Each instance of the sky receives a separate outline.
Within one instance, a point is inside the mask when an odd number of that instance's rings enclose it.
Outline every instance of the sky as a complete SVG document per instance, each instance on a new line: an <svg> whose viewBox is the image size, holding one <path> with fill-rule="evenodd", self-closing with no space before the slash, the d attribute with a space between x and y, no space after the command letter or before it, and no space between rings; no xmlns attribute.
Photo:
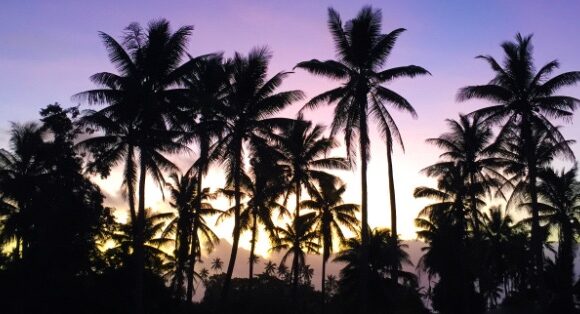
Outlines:
<svg viewBox="0 0 580 314"><path fill-rule="evenodd" d="M400 233L404 239L416 238L413 220L427 201L413 199L412 194L415 187L435 183L419 173L422 168L436 161L439 151L425 143L425 139L437 136L446 131L445 119L458 117L458 113L468 113L489 104L482 101L456 103L455 94L460 87L473 84L483 84L490 80L492 73L485 63L473 57L487 53L501 60L500 42L513 39L515 33L533 34L536 63L542 65L554 59L561 61L561 71L580 70L579 1L310 1L118 1L54 1L6 0L0 6L0 147L7 147L10 122L24 122L37 119L39 109L55 101L66 107L76 105L70 98L76 93L93 88L87 77L97 72L114 70L108 61L106 52L98 36L100 30L120 39L124 27L134 21L145 25L152 19L167 18L174 28L185 25L195 26L188 50L192 56L219 51L230 57L236 51L246 53L254 47L267 46L273 51L270 73L293 69L298 62L314 58L323 59L335 58L334 48L327 26L327 8L333 6L345 20L353 18L361 7L368 4L383 11L383 31L388 32L400 27L408 29L400 37L386 65L392 67L412 64L424 66L433 76L410 79L402 79L387 86L407 97L418 113L418 120L392 109L405 143L405 152L397 147L393 158ZM369 220L372 227L390 226L385 146L378 133L372 131L372 155L368 173L369 183ZM297 70L284 83L281 90L302 89L309 98L338 84ZM105 179L95 178L108 197L108 201L122 212L126 207L119 193L121 179L118 172ZM360 199L359 173L355 171L340 173L348 188L345 201L358 203ZM167 210L168 206L150 181L147 193L147 205L157 210ZM332 117L331 107L305 112L306 118L328 126ZM577 139L580 132L578 115L564 125L563 132L566 137ZM219 169L215 169L205 181L213 188L222 187L224 182ZM216 228L218 236L231 239L231 224L225 223ZM279 115L294 116L305 102L297 102ZM195 156L179 156L175 161L184 169L190 165ZM580 97L580 86L562 91L568 95ZM268 255L268 242L262 241L258 248L259 253ZM345 156L344 148L332 152L337 156ZM248 248L248 237L242 239L241 246ZM580 151L576 144L573 149L578 156ZM228 206L227 202L218 202L218 206Z"/></svg>

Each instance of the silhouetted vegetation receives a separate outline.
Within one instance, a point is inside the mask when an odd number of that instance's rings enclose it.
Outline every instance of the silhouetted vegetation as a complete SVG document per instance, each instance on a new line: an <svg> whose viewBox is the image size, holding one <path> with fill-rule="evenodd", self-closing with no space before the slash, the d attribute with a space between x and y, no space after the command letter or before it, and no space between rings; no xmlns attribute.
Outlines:
<svg viewBox="0 0 580 314"><path fill-rule="evenodd" d="M460 88L457 100L482 99L493 104L447 121L449 131L426 141L442 151L438 162L421 170L436 181L435 186L417 187L413 196L430 200L416 218L417 237L425 243L419 263L413 266L405 242L398 236L392 154L395 143L403 147L402 137L388 107L418 116L410 102L384 85L396 79L431 74L422 67L412 65L383 69L403 28L383 35L381 11L365 6L355 18L344 22L334 9L329 9L328 26L335 45L337 60L299 62L295 68L338 81L340 85L307 101L296 118L276 116L282 110L304 99L302 90L279 91L281 84L292 72L281 71L269 76L270 50L255 47L246 55L236 52L230 59L215 53L192 58L185 50L193 28L185 25L173 33L167 20L152 21L146 28L130 23L120 41L104 33L99 33L117 73L101 72L89 77L97 88L74 95L74 99L98 109L63 108L56 103L41 110L38 122L12 124L9 147L0 151L0 313L419 313L579 313L580 289L573 266L580 224L580 184L570 141L552 121L571 117L580 100L556 92L580 81L580 71L551 75L560 65L555 60L535 70L531 37L519 35L501 45L504 55L501 63L490 56L478 56L491 66L494 77L486 84ZM367 172L371 142L369 131L375 122L386 145L392 228L371 229L368 223ZM232 243L229 261L204 259L220 242L211 219L233 220ZM127 208L105 207L105 195L93 180L97 175L106 180L113 173L122 174L121 194ZM342 200L348 187L337 174L359 167L361 177L361 205ZM233 278L240 238L245 231L251 236L247 278ZM306 110L323 105L335 106L330 131L305 119ZM145 208L148 182L156 183L167 199L168 209ZM283 253L280 261L259 261L255 243L266 234L272 251ZM226 185L214 191L204 185L206 175L217 168L224 170ZM314 271L306 259L308 254L322 254L321 291L314 288ZM328 262L342 265L339 277L325 273ZM336 156L340 143L336 135L343 132L346 157ZM175 157L188 157L188 169L178 169ZM231 208L217 208L217 199L229 199ZM574 165L561 171L553 168L564 160ZM206 289L199 303L192 300L202 285ZM262 274L255 271L257 262L265 264ZM427 276L429 286L422 286L420 276Z"/></svg>

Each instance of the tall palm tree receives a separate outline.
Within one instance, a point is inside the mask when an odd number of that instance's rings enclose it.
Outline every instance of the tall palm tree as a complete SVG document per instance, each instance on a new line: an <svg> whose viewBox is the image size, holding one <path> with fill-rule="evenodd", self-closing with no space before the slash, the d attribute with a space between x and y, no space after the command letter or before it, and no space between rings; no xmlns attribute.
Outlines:
<svg viewBox="0 0 580 314"><path fill-rule="evenodd" d="M335 237L344 242L345 238L341 227L345 227L352 231L357 230L358 220L354 214L359 210L359 206L355 204L343 202L342 196L346 190L346 185L342 184L337 187L334 183L328 180L323 180L320 184L318 189L312 193L312 198L301 202L301 206L308 209L312 209L316 211L315 224L315 229L319 234L319 238L322 243L323 252L322 257L322 264L321 289L322 293L323 309L326 295L325 278L326 280L326 264L333 250Z"/></svg>
<svg viewBox="0 0 580 314"><path fill-rule="evenodd" d="M540 183L538 189L540 200L540 205L541 218L546 221L557 230L559 244L557 253L556 264L559 287L558 292L561 305L560 311L572 311L573 307L572 291L574 276L573 268L574 264L574 246L575 238L580 229L580 183L577 179L577 168L575 167L567 171L557 172L550 168L541 169L539 172Z"/></svg>
<svg viewBox="0 0 580 314"><path fill-rule="evenodd" d="M197 188L196 195L202 196L203 177L207 174L210 165L212 161L210 158L210 151L213 140L221 136L224 131L225 125L224 117L220 114L225 105L228 85L228 74L222 58L221 54L212 54L196 58L193 62L192 71L188 73L184 79L184 83L188 91L189 100L185 109L186 115L185 127L189 132L191 139L197 143L198 149L198 158L191 167L197 179ZM194 201L197 211L202 212L202 198L198 197Z"/></svg>
<svg viewBox="0 0 580 314"><path fill-rule="evenodd" d="M387 34L381 34L382 15L380 10L364 7L355 18L344 24L336 11L330 7L328 25L332 34L339 60L320 61L316 59L299 63L296 67L304 69L308 72L344 82L341 86L314 97L304 107L313 108L322 103L336 103L332 128L332 134L344 129L346 147L351 159L353 155L355 138L358 134L361 166L361 202L363 247L368 244L367 164L370 157L369 123L368 118L372 117L379 125L388 145L388 155L392 152L393 139L403 144L397 127L385 104L391 105L395 108L408 112L415 116L415 111L411 105L404 97L382 85L397 78L429 74L426 70L420 67L411 65L383 70L381 69L391 52L398 37L405 29L397 29ZM393 187L392 210L393 232L397 232L396 227L396 213L394 209L394 189ZM367 265L368 254L363 250L361 265ZM363 282L360 287L367 287ZM363 274L362 281L366 280Z"/></svg>
<svg viewBox="0 0 580 314"><path fill-rule="evenodd" d="M323 171L327 169L349 169L350 165L344 158L336 157L327 157L331 150L339 145L332 137L323 137L324 127L320 125L314 125L310 122L304 120L302 115L299 115L297 119L281 129L280 132L272 136L275 146L279 153L279 159L278 163L289 173L289 191L293 192L295 196L296 207L294 215L296 220L300 215L300 202L303 186L310 192L315 191L314 182L322 180L331 180L335 177ZM291 270L294 282L294 287L296 287L298 282L299 272L297 267L298 255L294 255Z"/></svg>
<svg viewBox="0 0 580 314"><path fill-rule="evenodd" d="M559 63L556 59L543 66L537 71L533 61L533 48L531 42L531 36L523 36L518 33L515 37L515 41L507 41L501 44L505 57L502 65L490 56L477 56L490 64L495 76L487 85L468 86L459 90L457 98L461 101L472 99L483 99L491 101L496 104L476 111L489 124L505 123L503 128L518 129L523 142L528 168L528 182L532 213L532 250L538 276L543 266L542 244L540 238L539 214L536 183L537 179L537 171L536 167L538 151L534 150L533 128L547 129L551 136L562 139L562 135L552 124L548 118L569 119L576 107L580 104L580 100L573 97L556 94L561 88L575 84L580 81L580 72L567 72L549 78L553 71L559 68Z"/></svg>
<svg viewBox="0 0 580 314"><path fill-rule="evenodd" d="M241 211L241 182L245 152L244 145L247 140L260 141L259 135L267 134L285 119L276 119L271 116L293 102L303 98L303 92L296 90L280 92L275 91L281 84L284 78L288 76L290 72L280 72L268 79L267 76L268 66L271 56L267 48L253 49L246 58L237 52L228 63L229 79L226 100L228 105L224 108L223 113L226 123L226 129L222 138L215 146L212 154L213 158L218 159L225 165L227 174L233 184L235 204L234 213L234 224L232 250L222 290L222 300L227 300L236 259L241 229L240 215Z"/></svg>
<svg viewBox="0 0 580 314"><path fill-rule="evenodd" d="M131 208L131 216L134 226L136 269L135 309L137 313L143 313L143 231L145 220L145 184L148 172L162 189L164 185L163 170L176 170L175 166L161 153L176 153L187 148L177 142L180 133L171 130L179 121L176 116L178 106L185 102L185 91L178 87L183 76L189 72L192 62L182 63L188 38L193 30L192 26L183 26L173 33L167 20L162 19L150 22L146 30L136 23L128 26L122 43L117 42L114 38L104 33L99 33L109 53L109 58L120 74L105 72L95 74L90 78L100 88L79 93L74 98L93 104L103 104L108 106L100 110L86 112L82 123L103 132L102 136L84 140L83 145L96 155L97 169L106 176L111 167L125 159L125 183L127 188L130 207L134 205L135 185L138 181L138 202L137 211ZM134 160L137 149L139 153L138 164ZM139 178L135 175L139 167Z"/></svg>

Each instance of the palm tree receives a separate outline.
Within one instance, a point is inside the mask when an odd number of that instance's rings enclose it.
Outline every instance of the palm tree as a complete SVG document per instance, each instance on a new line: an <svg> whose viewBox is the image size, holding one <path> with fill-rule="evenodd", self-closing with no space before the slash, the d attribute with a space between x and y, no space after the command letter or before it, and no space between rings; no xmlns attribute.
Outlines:
<svg viewBox="0 0 580 314"><path fill-rule="evenodd" d="M198 212L202 212L202 194L203 178L207 173L212 160L210 158L210 149L212 144L212 140L218 137L224 132L225 122L223 115L220 114L225 105L228 83L228 74L220 54L210 54L210 55L199 57L193 63L192 71L184 78L185 85L188 90L189 98L188 106L185 108L187 120L185 124L186 129L190 131L191 139L198 143L198 158L194 163L191 168L197 179L197 188L196 195L201 196L194 199L195 207Z"/></svg>
<svg viewBox="0 0 580 314"><path fill-rule="evenodd" d="M273 219L273 210L278 209L280 217L288 213L285 207L276 201L284 191L286 184L286 177L282 167L277 163L277 159L271 156L271 148L257 144L253 146L254 153L254 157L250 160L251 170L254 180L246 180L249 199L245 208L241 214L242 222L242 229L250 229L252 234L249 263L249 278L253 279L254 265L257 260L255 253L255 249L258 235L258 224L263 225L268 233L271 239L275 238L276 228Z"/></svg>
<svg viewBox="0 0 580 314"><path fill-rule="evenodd" d="M557 253L556 264L559 287L558 292L561 305L560 311L572 311L573 306L572 291L574 276L573 268L574 264L574 243L580 227L580 183L576 178L577 168L575 167L567 171L557 172L550 168L541 169L538 174L541 181L538 187L540 202L541 219L549 222L549 224L557 230L559 243Z"/></svg>
<svg viewBox="0 0 580 314"><path fill-rule="evenodd" d="M306 187L307 191L311 192L315 190L313 183L316 181L333 179L334 177L323 171L326 169L349 169L350 165L344 158L336 157L327 157L327 154L339 144L332 138L323 137L324 127L317 125L313 126L311 122L303 120L302 115L299 115L297 120L293 121L281 129L279 134L272 135L274 144L279 153L279 159L278 163L284 167L289 175L289 190L294 193L296 200L296 209L293 217L297 218L300 217L300 202L302 191L302 186ZM294 255L291 270L294 282L294 287L296 287L298 282L299 272L297 267L298 255Z"/></svg>
<svg viewBox="0 0 580 314"><path fill-rule="evenodd" d="M205 244L207 250L211 252L215 244L219 243L219 239L211 229L205 220L205 216L211 216L221 212L215 208L206 200L214 198L215 195L210 193L208 189L201 189L201 195L197 195L198 187L198 183L190 168L186 174L182 175L173 172L170 176L173 182L167 184L171 197L170 205L178 210L178 215L167 226L164 232L165 235L174 234L176 241L176 247L177 263L176 276L174 284L177 292L183 288L183 274L187 275L186 300L191 300L193 293L193 284L195 272L195 262L200 258L202 239ZM196 203L198 199L202 200L201 206L197 207ZM187 273L185 267L186 263L188 266Z"/></svg>
<svg viewBox="0 0 580 314"><path fill-rule="evenodd" d="M343 202L342 196L346 190L346 185L342 184L336 187L334 183L328 180L320 181L319 189L315 190L311 200L305 200L300 205L305 208L316 210L315 224L315 228L319 234L319 238L322 243L323 252L322 257L322 271L321 282L322 300L324 305L326 295L325 292L326 264L333 250L334 244L334 238L337 237L342 243L345 239L341 228L345 227L352 231L357 230L358 220L354 214L359 210L359 206L355 204Z"/></svg>
<svg viewBox="0 0 580 314"><path fill-rule="evenodd" d="M298 263L295 269L299 272L303 269L306 259L306 254L318 252L320 246L317 240L318 238L318 233L313 228L316 215L315 213L307 213L309 214L304 214L296 219L297 223L287 223L284 228L278 227L277 230L278 237L273 244L271 250L278 252L285 249L286 251L281 260L278 269L279 273L282 265L285 265L287 260L290 255L297 256Z"/></svg>
<svg viewBox="0 0 580 314"><path fill-rule="evenodd" d="M397 286L392 277L388 278L392 273L393 268L399 268L398 275L406 279L406 282L415 284L417 280L415 275L401 270L402 265L412 265L408 254L404 251L407 247L400 239L393 240L394 236L391 233L389 229L377 229L371 231L369 236L370 242L369 268L370 274L367 290L370 294L368 298L369 304L369 313L384 311L384 302L387 296L392 295L396 295ZM357 298L366 297L362 295L359 284L360 278L364 271L360 266L360 254L364 250L360 234L355 237L349 238L343 243L341 251L337 253L334 261L341 262L346 264L340 272L340 288L346 297Z"/></svg>
<svg viewBox="0 0 580 314"><path fill-rule="evenodd" d="M105 72L95 74L90 78L100 88L76 94L74 98L93 104L104 104L108 106L98 111L86 111L83 124L103 132L103 135L83 141L81 146L90 150L95 157L93 168L107 176L111 168L125 158L124 178L127 189L135 240L136 276L136 313L143 313L143 231L145 220L145 183L148 172L162 189L164 185L163 170L176 170L176 167L161 153L176 153L187 148L176 142L180 133L170 130L178 120L176 116L178 105L185 101L185 93L177 87L191 66L191 61L180 65L185 52L187 40L193 28L185 25L172 34L168 20L158 20L150 23L146 31L137 23L128 26L122 45L106 33L99 33L109 53L109 58L120 74ZM138 201L137 212L134 208L135 182L138 182ZM139 153L138 165L134 160L137 149ZM137 166L139 170L139 177L137 181Z"/></svg>
<svg viewBox="0 0 580 314"><path fill-rule="evenodd" d="M508 258L518 251L514 249L518 243L516 238L517 233L512 216L500 206L494 206L489 208L488 213L484 213L482 219L482 235L484 243L481 248L484 252L482 262L486 267L487 271L484 275L487 279L480 282L480 291L484 298L488 299L488 304L495 306L499 297L498 293L498 289L503 289L504 296L510 296L509 281L511 267L518 267L522 263L512 263L516 260ZM519 267L523 272L526 267Z"/></svg>
<svg viewBox="0 0 580 314"><path fill-rule="evenodd" d="M287 280L289 275L288 271L288 267L285 264L281 263L280 263L277 270L277 273L280 278L284 280Z"/></svg>
<svg viewBox="0 0 580 314"><path fill-rule="evenodd" d="M493 157L493 149L489 147L491 143L492 133L490 127L482 123L480 116L476 115L470 116L460 115L459 120L446 120L451 131L443 134L437 138L433 138L427 139L427 143L433 144L438 147L445 150L440 156L443 160L423 170L429 176L435 176L444 175L450 167L457 167L464 178L470 203L471 217L475 237L478 238L479 234L480 215L478 211L478 194L485 191L489 191L491 187L499 187L502 176L498 171L500 164L497 158ZM479 186L484 191L477 191Z"/></svg>
<svg viewBox="0 0 580 314"><path fill-rule="evenodd" d="M307 264L302 267L301 276L304 284L309 286L311 283L312 278L314 274L314 269L312 269L310 265Z"/></svg>
<svg viewBox="0 0 580 314"><path fill-rule="evenodd" d="M518 33L515 38L515 42L505 41L501 46L505 55L502 66L492 56L477 56L490 64L495 76L487 85L468 86L460 89L457 97L459 101L471 99L484 99L492 101L494 105L476 111L486 122L491 124L504 123L504 129L517 129L523 142L527 164L529 193L531 198L532 220L532 251L536 267L536 278L541 271L543 266L542 244L540 238L539 214L536 183L537 179L537 156L539 152L534 149L533 128L546 129L553 138L563 139L562 135L552 124L548 118L569 119L580 100L573 97L556 94L561 88L572 85L580 81L580 72L566 72L550 78L550 74L559 67L559 62L554 60L541 67L537 72L533 62L531 35L525 37Z"/></svg>
<svg viewBox="0 0 580 314"><path fill-rule="evenodd" d="M287 188L287 177L284 167L278 163L281 155L266 143L258 142L250 143L251 154L250 165L250 173L243 173L242 178L242 191L244 198L240 215L240 223L242 232L248 230L251 232L249 266L249 278L252 279L254 272L254 265L257 261L257 257L255 254L255 249L259 231L258 225L262 225L269 234L270 239L275 238L275 226L273 218L274 210L278 210L280 218L287 214L287 210L284 205L276 202ZM232 207L218 218L218 222L225 218L234 214L235 207ZM231 199L232 192L230 188L222 191Z"/></svg>
<svg viewBox="0 0 580 314"><path fill-rule="evenodd" d="M221 272L222 270L223 265L223 261L219 258L217 257L213 259L211 263L211 269L215 271L216 272Z"/></svg>
<svg viewBox="0 0 580 314"><path fill-rule="evenodd" d="M2 243L8 243L13 240L16 244L13 255L16 259L26 258L30 244L31 208L32 195L38 190L38 181L47 171L43 163L44 148L43 131L37 124L31 123L27 124L12 124L10 140L10 147L12 152L0 148L0 187L3 202L9 212L8 218L4 221L2 231L0 236Z"/></svg>
<svg viewBox="0 0 580 314"><path fill-rule="evenodd" d="M435 288L434 307L442 312L453 310L451 305L454 301L459 307L455 309L467 313L473 311L476 304L473 300L474 292L474 280L471 270L473 263L468 238L468 228L471 218L469 214L468 187L465 186L465 177L460 168L453 165L439 168L437 188L423 187L416 188L414 192L414 198L428 198L436 201L424 207L419 213L415 223L420 229L417 233L419 238L430 244L421 260L420 266L428 272L430 278L436 274L440 279ZM479 198L483 189L477 187L472 190L477 191L476 207L485 206L485 202Z"/></svg>
<svg viewBox="0 0 580 314"><path fill-rule="evenodd" d="M346 149L352 159L354 147L353 142L358 133L361 168L361 200L363 247L368 244L367 177L367 164L369 160L369 116L375 119L379 125L388 145L388 156L392 151L392 141L396 140L402 143L398 129L391 115L385 107L387 103L398 109L408 112L415 116L415 111L409 102L399 94L381 85L400 77L412 77L429 73L421 67L411 65L383 70L381 69L391 52L398 37L405 29L397 29L387 34L381 34L382 15L380 10L364 7L355 18L344 24L335 9L329 8L329 29L332 34L339 60L320 61L316 59L299 63L296 67L304 69L311 73L343 81L342 86L325 92L313 98L306 104L304 108L313 108L324 102L336 104L332 126L332 135L340 129L344 129ZM396 212L394 208L394 187L390 189L392 196L392 213L393 231L396 235ZM363 251L361 265L367 265L368 253ZM360 280L367 280L364 274ZM360 287L367 287L362 282ZM388 170L392 172L392 164ZM390 180L391 187L394 180Z"/></svg>
<svg viewBox="0 0 580 314"><path fill-rule="evenodd" d="M169 237L165 237L163 231L168 221L175 215L171 212L161 213L154 213L151 209L147 209L145 215L144 240L144 246L145 268L157 273L161 273L165 261L169 259L169 255L161 248L171 244L173 240ZM135 260L130 257L136 253L136 245L132 236L134 231L132 230L135 226L132 224L118 224L117 228L111 236L111 238L116 245L108 250L106 254L113 259L119 259L123 265L128 266Z"/></svg>
<svg viewBox="0 0 580 314"><path fill-rule="evenodd" d="M277 267L276 263L275 263L271 261L268 261L265 263L264 272L267 276L272 276L276 273Z"/></svg>
<svg viewBox="0 0 580 314"><path fill-rule="evenodd" d="M190 174L182 175L176 173L172 173L169 178L174 182L168 182L167 186L170 193L171 199L170 205L177 210L176 224L168 224L167 233L175 233L175 276L172 285L176 295L180 294L184 285L185 267L188 257L191 235L191 203L195 186L191 180L188 180Z"/></svg>
<svg viewBox="0 0 580 314"><path fill-rule="evenodd" d="M289 72L280 72L267 80L268 63L272 57L266 48L252 50L246 58L237 52L228 65L230 75L228 89L226 98L228 106L224 107L223 114L226 122L226 130L222 138L214 147L212 156L226 166L227 174L233 184L235 201L233 238L232 249L225 279L222 290L222 300L227 300L236 259L241 229L240 215L241 211L241 182L243 170L243 162L245 153L244 144L248 139L253 142L260 141L259 135L267 134L284 119L275 119L269 117L293 102L301 99L303 95L302 91L295 90L276 93L275 92Z"/></svg>

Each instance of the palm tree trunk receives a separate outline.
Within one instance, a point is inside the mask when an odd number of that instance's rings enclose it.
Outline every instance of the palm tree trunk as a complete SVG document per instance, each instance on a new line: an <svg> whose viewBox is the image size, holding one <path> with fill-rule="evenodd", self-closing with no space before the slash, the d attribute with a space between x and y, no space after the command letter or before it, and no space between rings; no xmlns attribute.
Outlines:
<svg viewBox="0 0 580 314"><path fill-rule="evenodd" d="M293 254L292 271L293 276L292 287L292 297L295 299L297 295L297 290L299 275L298 254ZM298 233L298 218L300 214L300 202L301 186L300 181L297 180L295 188L296 205L294 221L294 228L296 233ZM294 247L297 248L299 247L298 238L296 235L294 242Z"/></svg>
<svg viewBox="0 0 580 314"><path fill-rule="evenodd" d="M193 223L191 237L191 245L189 257L190 264L188 270L187 279L186 298L187 302L192 302L194 290L195 265L197 257L198 240L197 233L197 220L194 220Z"/></svg>
<svg viewBox="0 0 580 314"><path fill-rule="evenodd" d="M322 276L321 281L322 305L322 314L326 313L325 312L326 294L326 265L328 253L326 249L325 248L325 252L323 252L322 268L321 275Z"/></svg>
<svg viewBox="0 0 580 314"><path fill-rule="evenodd" d="M359 146L361 162L361 243L362 247L360 261L361 265L360 284L360 300L359 313L366 314L368 306L368 293L369 267L369 237L367 193L367 163L369 158L368 153L369 146L368 129L366 111L366 101L360 102L360 112L359 117L360 121L359 132ZM366 94L364 96L366 99Z"/></svg>
<svg viewBox="0 0 580 314"><path fill-rule="evenodd" d="M138 206L137 219L133 226L134 231L135 267L135 312L138 314L144 313L143 295L144 285L144 269L145 265L144 256L144 240L143 236L145 219L145 185L147 168L146 170L145 158L141 151L140 162L139 195L139 202Z"/></svg>
<svg viewBox="0 0 580 314"><path fill-rule="evenodd" d="M176 237L178 239L177 256L176 275L174 285L174 292L176 298L181 298L184 296L181 294L184 284L184 280L185 264L188 257L189 241L189 236L188 232L186 232L190 225L190 220L189 216L185 217L179 217L179 224ZM188 215L188 213L183 213L182 211L182 215Z"/></svg>
<svg viewBox="0 0 580 314"><path fill-rule="evenodd" d="M240 196L241 170L242 163L241 156L242 144L240 139L235 148L234 165L234 196L235 200L234 215L234 221L233 240L231 253L225 280L222 289L221 297L222 305L227 301L233 273L236 259L240 235L240 216L241 194Z"/></svg>
<svg viewBox="0 0 580 314"><path fill-rule="evenodd" d="M474 187L476 182L474 173L472 172L470 175L470 188L471 208L474 231L474 235L477 240L479 239L480 233L477 204L477 198Z"/></svg>
<svg viewBox="0 0 580 314"><path fill-rule="evenodd" d="M522 122L522 131L525 142L524 145L524 150L526 153L529 178L528 186L531 198L532 220L532 224L531 249L533 257L535 270L533 276L533 288L539 288L543 266L543 261L542 242L540 238L539 211L538 206L537 185L536 187L537 177L537 165L536 152L532 140L532 132L530 122L525 116Z"/></svg>
<svg viewBox="0 0 580 314"><path fill-rule="evenodd" d="M253 212L252 215L253 217L252 234L250 253L249 264L249 274L250 284L251 284L253 277L254 270L255 254L255 247L257 235L257 215L256 208L253 208Z"/></svg>
<svg viewBox="0 0 580 314"><path fill-rule="evenodd" d="M398 238L397 223L397 214L396 203L395 188L393 171L392 154L392 142L389 140L387 143L387 157L388 169L389 189L391 212L391 233L394 247L398 244L397 242ZM391 275L393 282L398 283L398 265L394 265L391 271Z"/></svg>
<svg viewBox="0 0 580 314"><path fill-rule="evenodd" d="M573 227L566 216L564 222L561 226L562 231L559 245L558 254L557 266L560 277L557 281L561 283L561 288L562 294L561 298L562 306L561 308L562 312L573 313L573 291L574 269L574 255L573 246L574 236Z"/></svg>
<svg viewBox="0 0 580 314"><path fill-rule="evenodd" d="M136 219L135 204L135 188L133 184L133 180L132 175L129 177L124 178L127 182L127 195L129 206L131 218L131 221L135 221ZM126 167L131 167L132 169L134 162L134 147L131 145L129 145L127 155L127 160L131 165Z"/></svg>
<svg viewBox="0 0 580 314"><path fill-rule="evenodd" d="M201 213L202 193L202 186L203 174L200 167L197 174L197 179L195 205L196 214L194 215L190 214L189 222L191 223L191 247L189 257L190 262L187 279L186 298L188 302L192 301L194 289L193 289L195 270L195 266L197 255L198 240L197 231L197 226L198 226L196 217Z"/></svg>

